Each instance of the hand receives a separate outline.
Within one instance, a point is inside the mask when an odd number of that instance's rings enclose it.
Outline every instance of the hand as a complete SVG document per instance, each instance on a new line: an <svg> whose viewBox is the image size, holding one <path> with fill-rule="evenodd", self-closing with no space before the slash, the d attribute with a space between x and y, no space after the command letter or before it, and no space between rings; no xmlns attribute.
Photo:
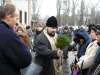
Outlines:
<svg viewBox="0 0 100 75"><path fill-rule="evenodd" d="M59 57L63 56L63 51L62 50L58 50L57 53L57 54Z"/></svg>
<svg viewBox="0 0 100 75"><path fill-rule="evenodd" d="M72 64L71 67L73 69L77 69L78 67L78 65L76 64Z"/></svg>

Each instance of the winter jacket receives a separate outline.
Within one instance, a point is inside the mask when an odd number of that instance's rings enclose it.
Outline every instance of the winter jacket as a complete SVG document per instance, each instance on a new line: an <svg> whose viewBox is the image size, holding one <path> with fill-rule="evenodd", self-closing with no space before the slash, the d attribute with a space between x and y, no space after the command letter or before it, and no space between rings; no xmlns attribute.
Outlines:
<svg viewBox="0 0 100 75"><path fill-rule="evenodd" d="M31 59L32 59L31 55L27 47L22 43L20 39L17 35L9 25L2 21L0 23L0 75L21 75L20 70L26 67L31 63Z"/></svg>

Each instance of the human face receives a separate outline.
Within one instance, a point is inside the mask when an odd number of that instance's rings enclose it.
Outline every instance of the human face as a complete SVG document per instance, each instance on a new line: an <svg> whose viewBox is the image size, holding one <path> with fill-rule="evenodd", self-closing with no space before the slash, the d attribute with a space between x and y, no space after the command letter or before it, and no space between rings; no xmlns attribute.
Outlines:
<svg viewBox="0 0 100 75"><path fill-rule="evenodd" d="M12 15L8 15L6 18L8 25L13 28L15 26L19 19L19 12L16 8L16 10Z"/></svg>
<svg viewBox="0 0 100 75"><path fill-rule="evenodd" d="M50 36L54 36L57 31L57 28L53 27L47 27L47 31Z"/></svg>
<svg viewBox="0 0 100 75"><path fill-rule="evenodd" d="M43 27L37 27L36 30L38 31L42 31L43 29Z"/></svg>
<svg viewBox="0 0 100 75"><path fill-rule="evenodd" d="M83 44L84 43L84 39L80 38L80 44Z"/></svg>
<svg viewBox="0 0 100 75"><path fill-rule="evenodd" d="M18 31L23 32L23 30L20 26L17 30Z"/></svg>
<svg viewBox="0 0 100 75"><path fill-rule="evenodd" d="M93 30L92 29L90 33L92 40L96 40L97 38L96 32Z"/></svg>
<svg viewBox="0 0 100 75"><path fill-rule="evenodd" d="M67 28L66 30L65 28L64 32L68 32Z"/></svg>

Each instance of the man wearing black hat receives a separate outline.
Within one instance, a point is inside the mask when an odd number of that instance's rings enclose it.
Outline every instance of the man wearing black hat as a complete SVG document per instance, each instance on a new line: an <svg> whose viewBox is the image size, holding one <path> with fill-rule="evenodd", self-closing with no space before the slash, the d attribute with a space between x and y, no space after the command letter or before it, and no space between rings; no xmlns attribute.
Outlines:
<svg viewBox="0 0 100 75"><path fill-rule="evenodd" d="M60 50L56 50L55 41L57 37L56 33L57 29L57 24L58 26L56 18L53 16L52 16L49 18L48 19L46 23L46 27L42 33L38 35L35 41L34 51L36 51L35 63L41 66L42 68L42 70L39 75L55 75L55 70L54 65L53 61L54 63L53 59L59 59L60 55L61 55L64 53Z"/></svg>

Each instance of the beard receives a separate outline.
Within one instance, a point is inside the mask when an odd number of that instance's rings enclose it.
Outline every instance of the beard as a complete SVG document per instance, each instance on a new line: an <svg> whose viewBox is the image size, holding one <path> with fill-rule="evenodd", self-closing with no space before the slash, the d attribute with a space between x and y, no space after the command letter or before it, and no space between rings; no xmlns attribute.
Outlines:
<svg viewBox="0 0 100 75"><path fill-rule="evenodd" d="M55 32L51 32L50 34L48 31L49 36L54 37L55 36Z"/></svg>
<svg viewBox="0 0 100 75"><path fill-rule="evenodd" d="M43 31L36 31L36 34L38 35Z"/></svg>

